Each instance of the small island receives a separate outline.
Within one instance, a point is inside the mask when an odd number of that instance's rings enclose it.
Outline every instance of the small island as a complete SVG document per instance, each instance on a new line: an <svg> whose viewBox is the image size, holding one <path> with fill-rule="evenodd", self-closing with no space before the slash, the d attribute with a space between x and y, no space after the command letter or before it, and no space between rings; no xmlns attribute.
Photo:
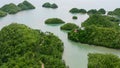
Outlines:
<svg viewBox="0 0 120 68"><path fill-rule="evenodd" d="M73 8L68 12L73 13L80 13L85 14L87 11L84 9Z"/></svg>
<svg viewBox="0 0 120 68"><path fill-rule="evenodd" d="M84 29L80 29L74 30L68 33L68 37L69 39L77 42L86 43L92 45L105 46L103 47L113 48L120 49L120 44L119 46L120 42L118 41L120 41L119 37L120 38L119 34L120 36L120 32L119 30L120 28L118 22L109 21L111 20L106 17L98 14L93 14L95 15L91 15L87 20L82 23L82 27L84 27Z"/></svg>
<svg viewBox="0 0 120 68"><path fill-rule="evenodd" d="M84 9L72 8L73 9L69 10L69 12L75 14L73 13L78 13L85 14L86 13L90 15L93 14L105 14L106 13L105 9L101 8L99 10L93 9L91 9L87 11Z"/></svg>
<svg viewBox="0 0 120 68"><path fill-rule="evenodd" d="M64 21L58 18L50 18L46 20L45 19L45 24L61 24L66 23Z"/></svg>
<svg viewBox="0 0 120 68"><path fill-rule="evenodd" d="M62 30L73 30L78 28L80 27L73 23L67 23L63 25L59 28Z"/></svg>
<svg viewBox="0 0 120 68"><path fill-rule="evenodd" d="M52 4L48 2L47 2L43 4L42 7L49 8L53 8L54 9L58 8L57 4L54 3Z"/></svg>
<svg viewBox="0 0 120 68"><path fill-rule="evenodd" d="M87 12L89 15L94 14L105 14L106 12L106 10L102 8L98 10L94 9L87 10L89 11Z"/></svg>
<svg viewBox="0 0 120 68"><path fill-rule="evenodd" d="M32 4L27 1L23 1L23 2L18 4L18 7L22 8L20 9L23 10L35 9L35 8Z"/></svg>
<svg viewBox="0 0 120 68"><path fill-rule="evenodd" d="M25 2L20 3L17 5L13 3L7 4L1 7L0 10L10 14L15 14L20 11L25 10L31 9L35 9L35 8L32 4L27 1L23 1Z"/></svg>
<svg viewBox="0 0 120 68"><path fill-rule="evenodd" d="M1 10L0 11L0 17L4 17L8 14L7 13Z"/></svg>
<svg viewBox="0 0 120 68"><path fill-rule="evenodd" d="M98 14L98 11L95 9L92 9L88 10L87 14Z"/></svg>
<svg viewBox="0 0 120 68"><path fill-rule="evenodd" d="M115 10L111 11L108 12L108 15L112 15L120 17L120 8L116 8Z"/></svg>
<svg viewBox="0 0 120 68"><path fill-rule="evenodd" d="M79 13L79 9L77 8L73 8L68 12L73 13Z"/></svg>
<svg viewBox="0 0 120 68"><path fill-rule="evenodd" d="M101 14L106 14L106 10L102 8L98 10L98 13Z"/></svg>
<svg viewBox="0 0 120 68"><path fill-rule="evenodd" d="M48 2L47 2L43 4L42 7L49 8L51 8L51 4Z"/></svg>
<svg viewBox="0 0 120 68"><path fill-rule="evenodd" d="M62 56L64 48L63 47L63 43L57 36L53 35L54 34L49 32L43 33L43 32L39 30L33 29L23 24L21 24L13 23L9 25L2 28L2 30L0 32L0 56L0 68L9 68L7 67L14 68L31 68L29 67L36 68L41 68L43 65L46 68L67 68L64 61L62 60Z"/></svg>
<svg viewBox="0 0 120 68"><path fill-rule="evenodd" d="M20 8L16 5L13 3L9 3L11 4L7 4L2 7L1 6L1 10L10 14L14 14L20 11L22 9Z"/></svg>
<svg viewBox="0 0 120 68"><path fill-rule="evenodd" d="M88 56L88 68L120 68L120 58L118 56L111 54L105 54L93 53L89 53Z"/></svg>
<svg viewBox="0 0 120 68"><path fill-rule="evenodd" d="M77 16L73 16L72 19L78 19L78 17Z"/></svg>
<svg viewBox="0 0 120 68"><path fill-rule="evenodd" d="M54 8L58 8L58 7L54 2L51 6L51 8L56 9Z"/></svg>
<svg viewBox="0 0 120 68"><path fill-rule="evenodd" d="M79 12L83 14L87 13L88 12L84 9L79 9Z"/></svg>

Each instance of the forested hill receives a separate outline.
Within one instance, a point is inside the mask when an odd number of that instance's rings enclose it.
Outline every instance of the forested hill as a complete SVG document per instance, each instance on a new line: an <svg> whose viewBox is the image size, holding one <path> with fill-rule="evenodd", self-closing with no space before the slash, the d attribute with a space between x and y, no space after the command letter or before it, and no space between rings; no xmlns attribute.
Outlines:
<svg viewBox="0 0 120 68"><path fill-rule="evenodd" d="M30 28L30 27L27 26L22 24L13 23L9 25L2 28L0 32L0 56L1 54L0 59L0 68L30 68L30 67L35 68L41 68L41 62L44 63L45 68L66 68L65 64L62 59L63 48L63 44L61 40L56 36L51 33L48 32L44 33L39 30L35 30Z"/></svg>

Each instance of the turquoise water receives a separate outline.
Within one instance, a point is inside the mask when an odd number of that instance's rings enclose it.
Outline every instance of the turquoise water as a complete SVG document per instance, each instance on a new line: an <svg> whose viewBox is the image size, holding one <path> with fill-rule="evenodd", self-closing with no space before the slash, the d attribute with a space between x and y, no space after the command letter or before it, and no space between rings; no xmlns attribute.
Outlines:
<svg viewBox="0 0 120 68"><path fill-rule="evenodd" d="M105 8L107 11L112 10L113 10L120 7L120 0L83 0L85 1L81 0L29 0L32 4L36 6L36 9L34 10L23 11L18 13L14 15L9 15L3 18L0 18L0 29L5 26L11 24L9 23L15 22L25 24L30 27L35 29L39 29L45 32L46 31L52 32L53 33L59 37L64 43L64 48L63 59L65 60L66 64L67 65L71 68L87 68L88 59L87 54L90 53L111 53L120 56L120 50L112 49L103 47L95 46L84 44L74 42L67 39L67 33L60 30L60 26L62 25L53 26L45 25L44 22L46 19L54 17L60 18L64 20L66 22L71 22L76 24L80 26L80 24L88 18L88 15L77 14L76 16L78 16L78 20L73 20L72 18L73 14L71 14L70 15L69 10L74 7L81 8L85 8L86 10L93 9ZM42 8L41 5L46 2L49 2L58 4L59 8L57 9L50 9ZM24 0L5 0L0 2L0 6L3 6L4 4L11 3L11 2L17 4L23 1Z"/></svg>

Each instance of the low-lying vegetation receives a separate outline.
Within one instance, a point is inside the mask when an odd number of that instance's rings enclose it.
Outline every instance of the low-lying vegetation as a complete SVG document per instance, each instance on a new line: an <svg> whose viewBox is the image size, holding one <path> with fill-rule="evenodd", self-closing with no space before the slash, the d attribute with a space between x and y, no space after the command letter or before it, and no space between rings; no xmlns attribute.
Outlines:
<svg viewBox="0 0 120 68"><path fill-rule="evenodd" d="M77 16L73 16L72 19L78 19L78 17Z"/></svg>
<svg viewBox="0 0 120 68"><path fill-rule="evenodd" d="M92 53L94 54L91 53L89 54L88 55L88 68L120 68L120 58L118 56L111 54L106 54Z"/></svg>
<svg viewBox="0 0 120 68"><path fill-rule="evenodd" d="M46 20L45 19L45 24L61 24L66 23L64 21L58 18L50 18Z"/></svg>
<svg viewBox="0 0 120 68"><path fill-rule="evenodd" d="M52 9L58 8L57 4L54 3L52 4L48 2L47 2L43 4L42 7L49 8L54 8Z"/></svg>
<svg viewBox="0 0 120 68"><path fill-rule="evenodd" d="M68 12L73 13L80 13L85 14L87 11L84 9L73 8Z"/></svg>
<svg viewBox="0 0 120 68"><path fill-rule="evenodd" d="M73 23L67 23L63 25L59 28L62 30L73 30L78 28L80 27Z"/></svg>
<svg viewBox="0 0 120 68"><path fill-rule="evenodd" d="M98 10L94 9L91 9L87 11L84 9L72 8L72 9L68 11L71 13L80 13L85 14L86 13L90 15L93 14L105 14L106 12L106 10L102 8Z"/></svg>

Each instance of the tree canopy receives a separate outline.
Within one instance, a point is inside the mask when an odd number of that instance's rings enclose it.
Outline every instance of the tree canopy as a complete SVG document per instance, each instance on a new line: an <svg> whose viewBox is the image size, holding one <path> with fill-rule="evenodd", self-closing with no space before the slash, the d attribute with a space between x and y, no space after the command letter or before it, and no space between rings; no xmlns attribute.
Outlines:
<svg viewBox="0 0 120 68"><path fill-rule="evenodd" d="M98 11L95 9L91 9L86 13L91 14L98 14Z"/></svg>
<svg viewBox="0 0 120 68"><path fill-rule="evenodd" d="M18 4L18 5L13 4L15 3L6 4L0 8L0 17L3 17L7 15L7 13L11 14L15 14L20 11L25 10L31 9L35 9L35 8L32 4L27 1L23 1L23 2Z"/></svg>
<svg viewBox="0 0 120 68"><path fill-rule="evenodd" d="M68 12L73 13L79 13L79 9L77 8L73 8Z"/></svg>
<svg viewBox="0 0 120 68"><path fill-rule="evenodd" d="M72 19L77 19L78 17L77 16L73 16Z"/></svg>
<svg viewBox="0 0 120 68"><path fill-rule="evenodd" d="M115 23L115 22L119 23L120 21L120 19L116 17L107 16L103 16L106 18L110 21Z"/></svg>
<svg viewBox="0 0 120 68"><path fill-rule="evenodd" d="M106 17L98 14L94 14L90 16L87 20L82 23L83 28L84 27L88 26L93 25L100 27L113 27L115 25L108 19L106 19L107 15Z"/></svg>
<svg viewBox="0 0 120 68"><path fill-rule="evenodd" d="M54 2L52 5L51 3L51 8L58 8L58 7Z"/></svg>
<svg viewBox="0 0 120 68"><path fill-rule="evenodd" d="M35 9L35 8L31 3L27 1L23 1L22 3L26 6L29 8L27 9Z"/></svg>
<svg viewBox="0 0 120 68"><path fill-rule="evenodd" d="M52 4L48 2L47 2L43 4L42 7L49 8L54 8L52 9L58 8L57 4L54 3Z"/></svg>
<svg viewBox="0 0 120 68"><path fill-rule="evenodd" d="M39 30L31 29L31 28L27 26L22 24L13 23L9 25L4 27L0 32L0 68L30 68L28 67L37 68L41 68L41 62L44 63L45 68L66 68L65 64L62 60L63 46L63 44L61 40L56 36L51 33L48 32L44 33Z"/></svg>
<svg viewBox="0 0 120 68"><path fill-rule="evenodd" d="M120 47L119 43L120 44L119 40L120 41L119 37L120 39L120 31L117 30L113 28L107 28L92 26L88 26L90 27L87 27L83 30L80 29L75 32L76 31L70 31L72 32L68 33L68 38L75 41L79 42L84 43L95 45L102 46L106 47L119 49Z"/></svg>
<svg viewBox="0 0 120 68"><path fill-rule="evenodd" d="M7 15L7 13L1 10L0 11L0 17L3 17Z"/></svg>
<svg viewBox="0 0 120 68"><path fill-rule="evenodd" d="M83 30L81 29L74 30L68 33L68 38L71 40L79 42L84 43L95 45L103 46L106 47L119 49L120 47L119 43L120 44L119 40L120 42L120 30L119 32L120 27L119 27L118 23L112 22L110 21L109 17L104 16L100 15L93 15L89 17L86 21L82 23L82 25L84 28Z"/></svg>
<svg viewBox="0 0 120 68"><path fill-rule="evenodd" d="M85 14L83 13L87 13L88 12L84 9L79 9L79 12Z"/></svg>
<svg viewBox="0 0 120 68"><path fill-rule="evenodd" d="M105 9L102 8L98 10L98 13L103 14L105 14L106 13Z"/></svg>
<svg viewBox="0 0 120 68"><path fill-rule="evenodd" d="M102 8L98 10L94 9L91 9L87 11L84 9L73 8L68 11L71 13L80 13L85 14L86 13L90 15L95 14L105 14L106 12L106 10Z"/></svg>
<svg viewBox="0 0 120 68"><path fill-rule="evenodd" d="M12 3L8 4L7 4L2 7L1 6L1 10L10 14L14 14L20 11L21 9L19 7Z"/></svg>
<svg viewBox="0 0 120 68"><path fill-rule="evenodd" d="M73 23L67 23L63 25L59 28L62 30L71 30L79 28L80 27Z"/></svg>
<svg viewBox="0 0 120 68"><path fill-rule="evenodd" d="M45 24L59 24L66 23L64 21L58 18L50 18L46 20L45 19Z"/></svg>
<svg viewBox="0 0 120 68"><path fill-rule="evenodd" d="M23 1L23 2L18 4L18 7L22 8L20 9L22 10L35 9L35 8L32 4L27 1Z"/></svg>
<svg viewBox="0 0 120 68"><path fill-rule="evenodd" d="M68 11L71 13L82 13L83 14L87 12L85 9L83 9L73 8Z"/></svg>
<svg viewBox="0 0 120 68"><path fill-rule="evenodd" d="M45 3L41 6L43 7L50 8L51 6L52 5L48 2Z"/></svg>
<svg viewBox="0 0 120 68"><path fill-rule="evenodd" d="M109 10L108 15L112 15L119 16L120 18L120 8L116 8L114 11L110 11Z"/></svg>
<svg viewBox="0 0 120 68"><path fill-rule="evenodd" d="M120 58L118 56L111 54L106 54L92 53L94 54L90 53L88 55L88 68L120 68Z"/></svg>

